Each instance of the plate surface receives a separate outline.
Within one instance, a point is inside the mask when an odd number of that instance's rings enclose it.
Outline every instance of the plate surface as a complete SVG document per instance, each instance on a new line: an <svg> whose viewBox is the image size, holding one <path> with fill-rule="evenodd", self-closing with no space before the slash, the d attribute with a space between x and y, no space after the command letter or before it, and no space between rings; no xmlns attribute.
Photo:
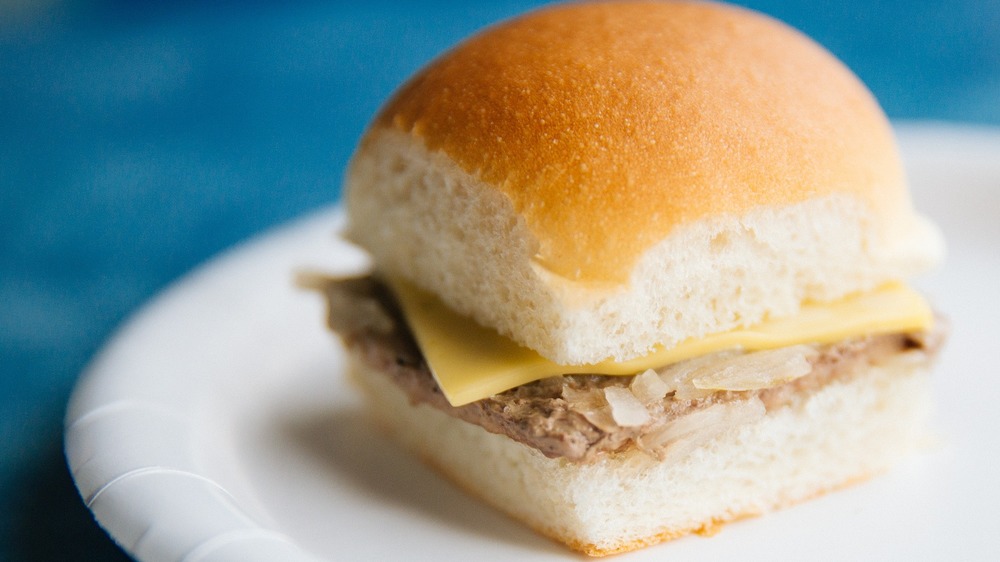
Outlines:
<svg viewBox="0 0 1000 562"><path fill-rule="evenodd" d="M81 494L103 527L132 555L143 561L392 559L477 560L539 560L580 559L457 491L389 443L368 424L353 391L343 377L343 351L323 327L323 304L318 295L295 288L294 271L350 272L364 268L364 257L334 236L342 215L333 207L243 244L182 280L144 308L107 345L78 383L66 415L66 445L69 464ZM911 123L898 129L918 207L942 226L950 246L946 266L917 283L951 319L954 331L934 378L938 394L940 445L882 477L768 516L728 525L714 538L689 537L620 557L629 560L808 559L812 560L885 559L988 559L1000 553L1000 536L994 528L1000 497L1000 382L993 356L1000 337L1000 249L1000 131Z"/></svg>

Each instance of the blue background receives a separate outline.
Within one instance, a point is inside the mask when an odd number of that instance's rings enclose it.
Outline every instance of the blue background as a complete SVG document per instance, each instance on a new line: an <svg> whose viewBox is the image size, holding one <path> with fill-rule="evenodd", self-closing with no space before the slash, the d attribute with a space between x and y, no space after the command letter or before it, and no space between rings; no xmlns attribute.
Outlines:
<svg viewBox="0 0 1000 562"><path fill-rule="evenodd" d="M241 239L338 199L342 169L368 120L393 88L425 62L477 28L541 3L506 1L482 4L438 2L286 2L156 3L137 1L79 2L0 0L0 384L0 560L125 559L92 519L73 488L62 454L62 414L76 377L120 322L165 285ZM894 118L1000 125L1000 3L992 0L791 2L773 1L741 2L791 23L824 44L859 74Z"/></svg>

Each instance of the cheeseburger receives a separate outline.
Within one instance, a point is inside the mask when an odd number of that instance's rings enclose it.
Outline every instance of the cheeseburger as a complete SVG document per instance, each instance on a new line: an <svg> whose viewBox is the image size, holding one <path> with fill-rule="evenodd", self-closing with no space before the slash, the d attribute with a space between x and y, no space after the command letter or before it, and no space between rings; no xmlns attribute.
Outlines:
<svg viewBox="0 0 1000 562"><path fill-rule="evenodd" d="M814 42L773 19L737 7L703 2L593 2L548 7L484 30L431 63L400 88L374 119L351 161L346 180L347 236L372 255L371 276L325 282L330 323L351 350L353 377L363 389L376 420L405 446L467 491L548 536L593 556L627 551L789 505L879 473L921 444L930 402L926 372L944 338L930 306L906 281L935 264L944 250L939 233L913 209L890 124L871 94L847 68Z"/></svg>

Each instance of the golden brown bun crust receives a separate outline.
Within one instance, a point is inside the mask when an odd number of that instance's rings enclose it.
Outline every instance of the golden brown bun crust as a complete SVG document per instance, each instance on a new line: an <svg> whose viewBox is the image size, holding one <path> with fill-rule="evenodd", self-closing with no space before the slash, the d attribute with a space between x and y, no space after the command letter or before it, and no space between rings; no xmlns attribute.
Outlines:
<svg viewBox="0 0 1000 562"><path fill-rule="evenodd" d="M911 209L889 123L870 93L847 68L808 38L773 19L739 8L711 3L675 2L574 3L547 8L490 28L449 52L414 77L382 110L374 128L394 128L420 138L431 150L440 150L509 197L538 241L538 264L561 276L582 281L621 281L641 254L681 224L720 213L742 214L759 205L785 205L832 193L855 194L887 222Z"/></svg>

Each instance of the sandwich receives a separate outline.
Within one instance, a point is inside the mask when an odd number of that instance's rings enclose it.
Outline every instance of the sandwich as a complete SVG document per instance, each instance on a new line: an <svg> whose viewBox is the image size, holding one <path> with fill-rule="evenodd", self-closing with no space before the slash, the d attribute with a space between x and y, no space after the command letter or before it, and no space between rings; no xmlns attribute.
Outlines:
<svg viewBox="0 0 1000 562"><path fill-rule="evenodd" d="M942 259L943 243L938 230L914 209L890 125L872 94L842 63L804 35L762 14L714 2L630 2L571 3L546 7L483 30L432 62L401 87L376 115L351 160L345 180L346 236L372 255L370 276L323 281L331 325L350 349L350 370L378 424L408 449L474 496L571 548L594 556L622 552L693 533L708 534L726 522L778 509L879 474L924 444L931 403L928 371L944 339L944 324L910 281Z"/></svg>

